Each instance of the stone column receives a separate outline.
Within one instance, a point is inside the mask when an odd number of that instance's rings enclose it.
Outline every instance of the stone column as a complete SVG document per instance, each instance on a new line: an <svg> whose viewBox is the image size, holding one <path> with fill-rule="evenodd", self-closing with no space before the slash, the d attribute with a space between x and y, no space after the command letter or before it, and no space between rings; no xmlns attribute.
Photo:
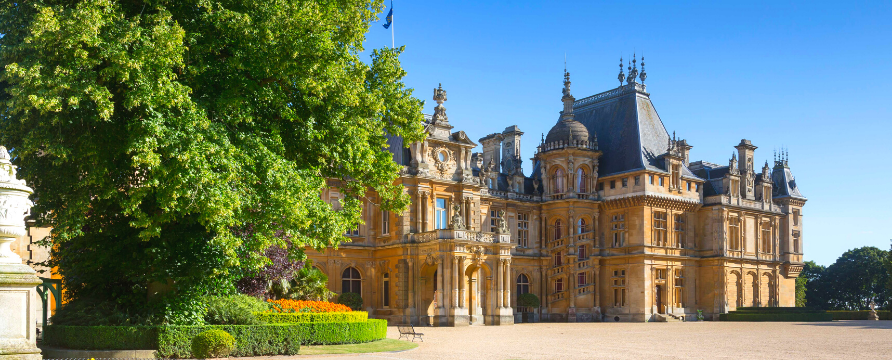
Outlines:
<svg viewBox="0 0 892 360"><path fill-rule="evenodd" d="M504 283L503 271L504 271L504 259L498 261L498 265L495 270L497 288L496 291L496 304L499 309L504 306L503 298L505 284Z"/></svg>
<svg viewBox="0 0 892 360"><path fill-rule="evenodd" d="M459 299L459 284L461 280L459 274L459 257L453 257L452 278L453 276L452 287L453 296L452 307L455 308L460 308Z"/></svg>
<svg viewBox="0 0 892 360"><path fill-rule="evenodd" d="M42 305L31 300L38 298L36 294L36 286L42 283L32 268L22 263L22 259L11 251L11 243L27 234L24 218L30 214L30 209L33 204L27 197L34 191L25 185L25 180L17 180L15 167L11 164L9 154L5 147L0 146L0 359L42 360L41 351L36 346L36 307Z"/></svg>
<svg viewBox="0 0 892 360"><path fill-rule="evenodd" d="M444 307L444 295L443 297L444 289L444 270L443 261L440 259L438 259L437 262L438 269L437 274L435 281L437 281L437 299L438 307Z"/></svg>
<svg viewBox="0 0 892 360"><path fill-rule="evenodd" d="M421 197L422 191L418 190L416 193L416 200L415 198L416 204L416 232L420 233L423 232L422 225L422 201Z"/></svg>
<svg viewBox="0 0 892 360"><path fill-rule="evenodd" d="M503 300L505 308L511 307L511 290L510 292L511 287L511 283L510 260L505 260L504 265L504 300Z"/></svg>
<svg viewBox="0 0 892 360"><path fill-rule="evenodd" d="M464 258L460 257L458 262L459 292L459 307L466 308L466 287L467 279L464 272Z"/></svg>

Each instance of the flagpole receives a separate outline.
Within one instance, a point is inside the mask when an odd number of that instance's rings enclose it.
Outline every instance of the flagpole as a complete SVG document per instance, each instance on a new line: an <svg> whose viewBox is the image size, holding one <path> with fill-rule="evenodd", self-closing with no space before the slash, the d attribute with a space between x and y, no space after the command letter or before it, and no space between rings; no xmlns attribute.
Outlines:
<svg viewBox="0 0 892 360"><path fill-rule="evenodd" d="M394 30L393 17L391 17L391 26L392 44L392 49L395 48L394 35ZM393 4L392 0L391 1L391 12L393 9Z"/></svg>

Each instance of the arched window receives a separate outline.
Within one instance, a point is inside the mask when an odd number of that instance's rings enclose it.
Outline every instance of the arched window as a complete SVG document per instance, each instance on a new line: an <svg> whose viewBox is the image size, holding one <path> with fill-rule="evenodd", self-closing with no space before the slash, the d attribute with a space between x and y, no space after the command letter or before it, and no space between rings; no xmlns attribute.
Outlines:
<svg viewBox="0 0 892 360"><path fill-rule="evenodd" d="M587 224L585 220L581 218L577 220L577 234L581 234L587 232Z"/></svg>
<svg viewBox="0 0 892 360"><path fill-rule="evenodd" d="M530 292L530 283L528 277L524 274L520 274L517 278L517 295L526 294Z"/></svg>
<svg viewBox="0 0 892 360"><path fill-rule="evenodd" d="M361 278L360 274L358 270L352 267L347 267L344 271L342 275L342 293L346 293L350 292L358 294L361 294Z"/></svg>
<svg viewBox="0 0 892 360"><path fill-rule="evenodd" d="M560 194L565 192L565 174L562 168L558 168L554 174L554 182L555 186L554 189L554 193Z"/></svg>
<svg viewBox="0 0 892 360"><path fill-rule="evenodd" d="M577 169L576 184L576 188L578 193L588 193L587 184L588 180L587 177L586 172L584 168L581 167Z"/></svg>
<svg viewBox="0 0 892 360"><path fill-rule="evenodd" d="M559 219L555 221L554 226L554 240L558 240L558 239L562 238L562 223L560 219Z"/></svg>

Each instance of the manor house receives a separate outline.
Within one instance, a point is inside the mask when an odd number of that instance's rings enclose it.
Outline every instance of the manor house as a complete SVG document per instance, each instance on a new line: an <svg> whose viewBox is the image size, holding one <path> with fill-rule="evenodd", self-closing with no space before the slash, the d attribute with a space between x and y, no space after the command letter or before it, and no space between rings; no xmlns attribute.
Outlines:
<svg viewBox="0 0 892 360"><path fill-rule="evenodd" d="M397 323L455 326L474 324L503 325L523 321L672 321L695 318L700 309L708 319L739 307L794 306L794 283L803 265L802 208L806 200L797 187L785 154L775 155L774 163L758 168L753 156L757 148L750 140L741 140L731 158L725 164L690 160L691 144L668 133L652 103L644 82L646 75L642 59L642 73L630 66L628 78L620 66L619 87L577 100L571 93L570 74L565 72L561 111L556 123L537 145L531 175L522 173L520 153L522 132L516 125L473 142L464 131L454 131L445 113L446 90L434 89L435 112L426 118L427 140L405 145L399 137L391 139L392 158L404 167L398 180L413 200L409 210L393 214L375 207L375 193L368 193L363 224L346 235L350 241L321 253L307 248L310 259L329 277L329 288L337 292L359 292L370 315ZM518 307L518 294L534 293L542 302L538 308ZM333 180L323 194L334 206L343 195ZM471 152L480 144L483 152Z"/></svg>

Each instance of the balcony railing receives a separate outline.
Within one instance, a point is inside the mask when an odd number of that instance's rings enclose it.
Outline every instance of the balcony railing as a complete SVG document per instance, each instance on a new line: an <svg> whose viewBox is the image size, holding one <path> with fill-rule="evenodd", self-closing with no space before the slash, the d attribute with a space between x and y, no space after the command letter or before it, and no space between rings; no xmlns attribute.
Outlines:
<svg viewBox="0 0 892 360"><path fill-rule="evenodd" d="M472 241L486 243L512 243L510 234L498 234L490 232L483 232L466 230L440 229L425 232L412 234L413 241L420 243L446 239Z"/></svg>

